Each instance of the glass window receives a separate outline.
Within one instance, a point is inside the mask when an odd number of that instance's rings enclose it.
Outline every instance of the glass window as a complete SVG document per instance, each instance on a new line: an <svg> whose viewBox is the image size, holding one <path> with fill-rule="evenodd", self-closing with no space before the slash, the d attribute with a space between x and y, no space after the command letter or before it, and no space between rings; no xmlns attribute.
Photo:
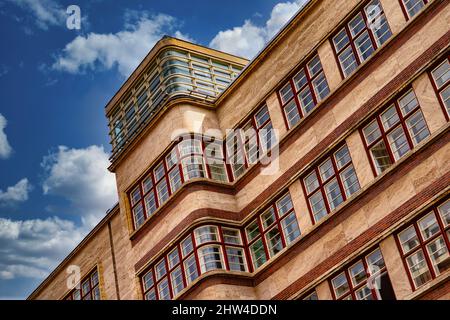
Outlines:
<svg viewBox="0 0 450 320"><path fill-rule="evenodd" d="M254 220L250 225L246 227L246 232L247 238L249 242L251 241L260 235L259 225L258 224L257 220Z"/></svg>
<svg viewBox="0 0 450 320"><path fill-rule="evenodd" d="M341 297L342 296L350 290L347 279L345 275L345 273L341 273L333 279L332 278L332 283L335 294L337 298Z"/></svg>
<svg viewBox="0 0 450 320"><path fill-rule="evenodd" d="M134 208L133 209L133 214L135 226L136 230L138 228L144 223L145 219L143 208L141 203L140 203Z"/></svg>
<svg viewBox="0 0 450 320"><path fill-rule="evenodd" d="M294 212L290 214L286 217L286 218L282 220L282 227L285 238L288 245L300 236L300 231L296 217Z"/></svg>
<svg viewBox="0 0 450 320"><path fill-rule="evenodd" d="M402 0L402 2L406 10L409 17L411 18L418 14L425 5L427 3L423 0Z"/></svg>
<svg viewBox="0 0 450 320"><path fill-rule="evenodd" d="M284 216L287 213L293 208L292 200L291 199L290 194L286 194L286 195L276 202L276 206L280 217Z"/></svg>
<svg viewBox="0 0 450 320"><path fill-rule="evenodd" d="M215 242L219 241L218 234L218 230L216 226L204 226L196 229L194 233L195 235L195 240L197 245L198 245L209 242Z"/></svg>
<svg viewBox="0 0 450 320"><path fill-rule="evenodd" d="M170 292L167 277L158 284L158 289L159 299L162 300L169 300L170 298Z"/></svg>
<svg viewBox="0 0 450 320"><path fill-rule="evenodd" d="M186 239L181 242L181 244L182 256L185 257L193 251L193 245L191 236L188 236Z"/></svg>
<svg viewBox="0 0 450 320"><path fill-rule="evenodd" d="M250 247L250 251L252 258L253 264L255 268L256 269L263 265L267 260L265 251L263 243L261 239L259 239L253 243Z"/></svg>
<svg viewBox="0 0 450 320"><path fill-rule="evenodd" d="M172 289L174 293L174 295L176 295L181 291L184 289L183 275L181 269L181 267L177 267L171 274L171 279Z"/></svg>
<svg viewBox="0 0 450 320"><path fill-rule="evenodd" d="M450 64L448 60L447 59L437 67L432 73L433 78L438 89L441 89L450 79Z"/></svg>
<svg viewBox="0 0 450 320"><path fill-rule="evenodd" d="M184 267L188 283L190 283L197 279L199 275L198 274L197 263L194 255L189 256L184 262Z"/></svg>
<svg viewBox="0 0 450 320"><path fill-rule="evenodd" d="M239 229L222 228L222 233L224 238L224 242L228 244L236 244L240 245L243 243L242 242Z"/></svg>
<svg viewBox="0 0 450 320"><path fill-rule="evenodd" d="M450 200L449 200L445 202L445 203L438 207L438 209L443 225L446 227L450 225Z"/></svg>
<svg viewBox="0 0 450 320"><path fill-rule="evenodd" d="M266 212L261 215L262 224L264 229L265 229L272 225L276 220L274 209L271 206Z"/></svg>
<svg viewBox="0 0 450 320"><path fill-rule="evenodd" d="M270 257L272 257L282 250L283 248L281 236L280 232L277 226L276 226L266 233L266 242L268 246Z"/></svg>
<svg viewBox="0 0 450 320"><path fill-rule="evenodd" d="M223 268L222 261L222 256L221 251L219 246L205 246L207 247L203 247L198 250L199 254L200 270L201 268L202 273Z"/></svg>
<svg viewBox="0 0 450 320"><path fill-rule="evenodd" d="M176 248L170 252L168 256L168 258L169 268L171 269L177 265L178 265L180 261L178 252L178 248Z"/></svg>
<svg viewBox="0 0 450 320"><path fill-rule="evenodd" d="M245 272L246 270L246 266L244 254L244 250L242 248L230 247L226 247L226 250L228 262L229 267L231 271L240 271Z"/></svg>
<svg viewBox="0 0 450 320"><path fill-rule="evenodd" d="M341 179L343 183L344 187L345 193L348 197L359 190L360 188L359 182L356 175L353 165L352 165L347 168L341 173Z"/></svg>

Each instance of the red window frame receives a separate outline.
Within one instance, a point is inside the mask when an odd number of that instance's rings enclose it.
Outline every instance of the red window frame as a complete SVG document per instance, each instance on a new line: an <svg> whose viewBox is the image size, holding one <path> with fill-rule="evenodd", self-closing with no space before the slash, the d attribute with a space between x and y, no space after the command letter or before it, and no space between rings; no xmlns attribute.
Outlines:
<svg viewBox="0 0 450 320"><path fill-rule="evenodd" d="M316 161L312 169L308 170L305 174L301 176L301 183L304 194L306 200L312 223L315 224L333 211L345 202L353 193L357 192L357 190L349 195L346 194L344 184L342 180L341 174L352 166L353 168L358 185L358 191L360 186L356 171L354 167L350 152L346 143L345 142L333 149L330 153ZM325 188L327 184L331 183L336 178L342 198L342 202L332 209L329 202ZM316 221L315 215L309 198L311 198L319 192L321 194L324 205L326 211L325 214ZM336 158L336 154L344 148L347 148L349 161L339 168ZM331 160L332 166L334 173L324 180L321 174L320 167L328 161ZM316 175L318 186L308 192L308 185L307 187L305 180L314 173Z"/></svg>
<svg viewBox="0 0 450 320"><path fill-rule="evenodd" d="M194 257L196 265L196 277L193 281L202 275L210 271L202 272L201 267L200 254L200 250L205 247L212 246L219 246L221 254L222 270L226 271L243 272L253 272L256 270L253 265L250 250L250 245L257 241L257 238L262 238L264 245L264 253L266 257L266 262L277 255L270 257L266 241L265 235L275 227L278 227L282 239L283 249L292 244L301 234L294 208L289 192L284 193L262 211L258 212L254 218L242 226L226 225L215 223L205 223L195 227L190 230L173 245L167 248L161 256L155 257L154 261L145 270L139 274L140 284L144 299L146 295L154 290L155 299L159 300L158 284L168 278L170 297L172 300L176 295L173 290L170 274L180 266L183 278L183 288L187 288L190 283L187 277L187 273L185 269L185 261ZM228 257L227 248L236 248L242 251L243 255L243 263L245 271L232 270L230 266L230 262ZM213 240L209 239L205 242L199 243L196 238L196 230L203 227L212 227L217 228L217 239ZM254 221L258 221L260 229L264 231L256 238L249 242L247 237L246 228ZM270 207L274 210L275 220L263 230L261 216L265 214ZM225 241L224 229L232 229L238 232L240 241L237 243ZM166 272L164 276L159 279L156 276L156 267L163 261ZM178 262L174 266L170 266L169 261L169 254L175 250L178 252ZM182 245L186 240L190 240L193 249L183 256L183 249ZM152 279L152 285L145 289L144 281L147 274L151 275ZM294 227L289 234L293 238L288 241L285 231L287 227L291 227L295 223L297 228ZM293 215L293 220L283 228L283 222ZM290 201L281 206L281 201L287 199ZM284 211L281 215L280 208Z"/></svg>
<svg viewBox="0 0 450 320"><path fill-rule="evenodd" d="M378 246L369 250L364 254L352 261L328 278L328 283L332 294L333 300L358 300L355 293L367 286L370 291L370 297L374 300L382 300L377 290L368 286L369 279L386 275L389 277L385 264L383 255L380 248ZM362 263L364 275L365 279L358 283L354 283L350 272L351 268L361 263ZM370 270L368 262L368 257L376 253L378 251L381 257L383 266L376 271ZM345 292L338 296L332 281L342 275L344 275L348 288Z"/></svg>
<svg viewBox="0 0 450 320"><path fill-rule="evenodd" d="M100 278L99 273L97 268L95 268L80 281L80 283L65 296L64 300L101 300L100 285ZM88 290L85 289L85 284L88 284Z"/></svg>
<svg viewBox="0 0 450 320"><path fill-rule="evenodd" d="M399 0L399 2L406 20L408 21L418 15L424 8L429 2L429 0L420 0L418 1L422 1L423 5L422 9L415 14L416 15L410 16L410 15L406 7L406 4L403 2L406 0Z"/></svg>
<svg viewBox="0 0 450 320"><path fill-rule="evenodd" d="M416 144L412 141L411 134L408 128L407 121L414 116L417 112L421 112L425 126L428 131L428 136L431 134L427 123L420 106L417 96L412 88L408 88L399 95L384 106L381 110L377 112L376 116L372 117L361 126L359 130L371 167L375 177L383 173L385 170L393 165L412 150L413 150ZM387 136L399 128L400 126L402 128L409 148L410 149L397 159L396 160ZM376 165L371 153L371 149L379 143L384 142L389 157L390 163L383 171L378 172ZM388 129L384 129L382 115L392 107L394 106L399 120ZM412 92L413 93L417 104L414 108L408 111L407 114L403 115L399 101ZM367 141L363 130L375 121L376 121L381 135L377 138L369 143Z"/></svg>
<svg viewBox="0 0 450 320"><path fill-rule="evenodd" d="M450 62L450 57L448 54L447 57L441 60L430 69L428 73L434 90L444 113L444 115L447 121L450 121L450 107L446 106L442 96L442 92L446 90L450 90L450 79L444 83L441 87L438 87L438 86L434 77L433 74L434 71L447 61L449 64Z"/></svg>
<svg viewBox="0 0 450 320"><path fill-rule="evenodd" d="M409 279L411 287L414 291L418 289L430 281L437 278L440 274L437 274L432 263L427 246L434 241L441 237L443 238L447 249L447 254L450 250L450 223L446 225L439 209L446 205L450 206L450 198L447 198L421 214L406 226L396 233L395 237L398 249L402 258L403 264ZM419 286L416 286L406 259L421 251L422 251L424 258L430 277L428 280ZM419 225L419 222L430 214L434 214L434 217L437 223L438 231L425 240ZM418 243L417 245L406 252L403 249L402 244L400 239L400 235L411 227L414 229ZM447 259L447 271L450 267L450 256ZM444 270L441 274L446 271Z"/></svg>
<svg viewBox="0 0 450 320"><path fill-rule="evenodd" d="M154 289L156 301L160 299L158 288L159 284L166 280L168 281L170 297L172 299L178 295L173 288L171 276L174 271L180 267L182 275L183 285L183 291L189 284L185 269L185 262L192 257L195 257L197 273L197 278L210 271L202 272L200 262L199 253L202 248L210 246L216 246L220 248L222 266L222 270L231 272L227 255L227 248L237 248L242 250L244 263L247 272L248 270L248 253L245 246L244 239L241 228L233 226L224 226L213 223L207 223L196 227L192 230L178 242L167 250L162 257L160 257L143 272L140 276L141 289L144 297ZM195 230L204 227L212 227L217 228L217 240L209 240L202 243L198 243L195 234ZM233 229L239 232L240 244L230 243L225 242L223 233L223 229ZM182 244L186 239L190 239L192 244L192 250L183 257ZM156 268L162 261L165 265L166 274L159 279L156 276ZM169 256L175 249L178 253L178 262L172 266L169 265ZM148 288L144 287L144 277L151 272L153 279L153 285Z"/></svg>
<svg viewBox="0 0 450 320"><path fill-rule="evenodd" d="M226 141L226 147L225 147L227 163L230 164L233 180L236 180L243 175L250 166L258 162L261 156L270 150L266 150L266 147L263 147L261 141L261 130L267 127L271 127L271 135L273 139L271 143L270 148L276 143L269 110L266 104L264 104L258 108L244 121L238 127L234 129L235 131L227 134ZM244 133L248 130L253 130L256 136L257 148L255 155L257 158L252 160L247 149L251 138L247 137ZM257 116L266 108L267 118L263 123L258 123ZM236 161L237 158L242 158L242 162L243 162L238 170L234 170L233 165ZM243 170L240 174L236 174L236 171L240 171L243 166ZM230 150L230 146L235 146L233 151Z"/></svg>
<svg viewBox="0 0 450 320"><path fill-rule="evenodd" d="M127 192L128 196L134 230L139 229L153 214L156 210L166 203L171 196L185 183L189 180L184 175L182 160L186 158L195 157L201 157L203 162L204 178L211 179L211 172L206 160L208 160L205 154L205 149L211 142L221 146L222 157L224 154L224 142L213 137L204 137L197 135L189 135L181 138L169 151L165 153L147 170L145 175ZM180 154L179 146L182 141L191 141L193 140L200 141L201 153L192 153L184 155ZM180 179L180 184L176 190L173 190L170 180L169 174L178 168ZM157 186L164 180L167 187L167 197L164 202L161 202L157 191ZM154 210L150 213L145 204L145 198L151 195L152 193L155 203ZM142 207L143 221L138 226L134 212L140 205ZM164 176L158 179L155 174L155 169L159 167L162 163L164 170ZM223 157L226 176L228 181L232 181L229 166ZM144 182L149 178L153 186L148 190L144 190ZM176 158L173 165L169 165L167 160L170 155ZM139 194L139 199L133 202L133 194Z"/></svg>
<svg viewBox="0 0 450 320"><path fill-rule="evenodd" d="M391 34L388 38L392 37L392 31L385 15L384 9L381 4L380 0L369 0L364 3L358 10L354 12L350 18L346 20L343 24L330 38L331 45L342 77L344 79L354 74L354 70L365 61L369 59L369 57L364 60L361 60L355 42L363 33L367 31L371 44L373 48L373 52L383 45L387 40L380 44L379 45L373 30L368 26L369 19L365 9L374 1L378 1L381 11L380 15L384 15L387 24ZM339 58L339 55L343 53L343 52L350 47L352 51L355 59L356 65L355 69L346 75ZM365 27L352 37L352 34L349 25L351 21L361 14L365 23ZM335 47L334 38L343 31L344 29L349 42L344 47L339 50Z"/></svg>
<svg viewBox="0 0 450 320"><path fill-rule="evenodd" d="M252 269L256 270L260 268L271 259L277 256L278 253L287 247L301 235L301 231L298 224L292 200L288 192L277 198L272 204L268 206L254 218L244 225L243 231L245 240L249 253L248 258ZM270 254L269 246L266 239L267 234L275 228L278 228L281 244L281 250L272 256ZM286 235L281 222L288 218L292 213L295 218L294 224L295 222L297 225L298 235L288 243ZM265 260L260 266L256 266L251 253L251 246L254 244L261 239L264 248ZM262 216L270 210L272 210L275 220L267 226L264 226ZM285 212L281 214L278 205L280 201L289 198L291 208ZM250 239L247 230L249 226L255 223L256 222L259 230L258 235Z"/></svg>
<svg viewBox="0 0 450 320"><path fill-rule="evenodd" d="M317 105L321 101L329 95L330 91L320 58L317 52L315 54L299 67L286 83L285 83L277 89L277 97L282 110L286 127L290 129L298 123L302 119L306 117ZM312 98L312 106L308 112L304 112L300 100L299 95L308 88ZM322 99L314 88L313 82L317 80L320 76L322 74L328 91ZM296 115L294 118L298 117L294 124L290 122L286 109L285 108L294 103L295 105ZM319 63L321 68L313 75L311 71L310 64L317 58ZM298 89L294 79L303 72L305 81ZM287 87L289 88L292 96L284 101L281 91ZM314 65L315 68L317 65Z"/></svg>

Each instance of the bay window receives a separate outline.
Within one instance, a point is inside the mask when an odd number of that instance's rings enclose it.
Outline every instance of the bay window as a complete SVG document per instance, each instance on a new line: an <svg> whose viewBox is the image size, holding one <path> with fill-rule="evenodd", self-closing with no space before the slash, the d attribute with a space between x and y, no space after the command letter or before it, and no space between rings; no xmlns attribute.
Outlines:
<svg viewBox="0 0 450 320"><path fill-rule="evenodd" d="M314 223L318 222L329 213L335 209L349 197L360 189L360 186L346 143L337 149L332 155L328 156L306 174L302 180L302 184L306 197L313 222Z"/></svg>
<svg viewBox="0 0 450 320"><path fill-rule="evenodd" d="M445 201L414 221L413 223L397 234L398 245L414 290L422 286L438 276L450 268L450 258L449 254L450 242L450 200Z"/></svg>
<svg viewBox="0 0 450 320"><path fill-rule="evenodd" d="M390 28L379 0L372 0L361 10L356 13L332 38L333 47L338 59L339 65L343 75L346 77L353 73L359 65L369 58L373 53L377 49L385 43L392 35Z"/></svg>
<svg viewBox="0 0 450 320"><path fill-rule="evenodd" d="M429 136L430 133L414 92L411 88L407 93L398 98L367 124L361 131L366 149L368 150L373 170L376 175L380 174L405 155L416 145Z"/></svg>

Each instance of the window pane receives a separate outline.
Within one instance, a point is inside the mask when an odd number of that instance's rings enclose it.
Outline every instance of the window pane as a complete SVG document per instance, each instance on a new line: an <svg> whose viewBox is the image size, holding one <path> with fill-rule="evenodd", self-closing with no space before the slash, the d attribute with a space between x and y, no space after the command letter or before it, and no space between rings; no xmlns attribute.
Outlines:
<svg viewBox="0 0 450 320"><path fill-rule="evenodd" d="M210 170L211 176L212 179L218 181L224 182L228 182L228 179L224 162L220 160L221 161L217 161L217 159L213 165L212 163L208 164Z"/></svg>
<svg viewBox="0 0 450 320"><path fill-rule="evenodd" d="M159 203L161 206L169 197L169 192L166 181L164 180L162 180L157 186L157 191Z"/></svg>
<svg viewBox="0 0 450 320"><path fill-rule="evenodd" d="M178 252L178 248L175 248L174 250L169 253L168 258L169 268L171 269L177 265L180 261Z"/></svg>
<svg viewBox="0 0 450 320"><path fill-rule="evenodd" d="M443 102L446 108L446 110L449 116L450 116L450 85L448 86L442 91L441 91L440 95Z"/></svg>
<svg viewBox="0 0 450 320"><path fill-rule="evenodd" d="M314 292L302 299L305 300L309 300L313 301L315 300L319 300L316 292L314 290Z"/></svg>
<svg viewBox="0 0 450 320"><path fill-rule="evenodd" d="M298 97L302 110L305 115L309 113L315 106L315 101L314 103L313 97L309 88L310 87L306 87L299 93Z"/></svg>
<svg viewBox="0 0 450 320"><path fill-rule="evenodd" d="M259 226L257 220L254 220L250 225L246 227L246 230L247 238L249 242L258 237L260 233Z"/></svg>
<svg viewBox="0 0 450 320"><path fill-rule="evenodd" d="M263 243L261 239L260 239L250 246L250 251L252 258L253 264L255 268L256 269L260 267L262 265L267 261L266 254L265 252Z"/></svg>
<svg viewBox="0 0 450 320"><path fill-rule="evenodd" d="M182 255L184 257L185 257L190 253L193 251L193 245L191 236L189 236L189 237L182 241L181 245Z"/></svg>
<svg viewBox="0 0 450 320"><path fill-rule="evenodd" d="M163 178L165 174L165 171L163 163L162 163L158 165L154 170L155 181L157 182Z"/></svg>
<svg viewBox="0 0 450 320"><path fill-rule="evenodd" d="M324 163L319 166L319 171L321 176L321 180L324 181L328 180L331 177L335 174L332 162L330 158L324 162Z"/></svg>
<svg viewBox="0 0 450 320"><path fill-rule="evenodd" d="M376 120L373 120L370 124L363 129L363 131L367 144L369 145L379 138L380 136L381 138L381 133L380 129Z"/></svg>
<svg viewBox="0 0 450 320"><path fill-rule="evenodd" d="M387 168L391 166L392 163L388 152L384 142L382 139L380 142L375 145L370 149L373 160L375 164L377 173L379 174L386 170Z"/></svg>
<svg viewBox="0 0 450 320"><path fill-rule="evenodd" d="M176 152L174 148L166 157L166 162L167 166L169 169L173 167L178 162Z"/></svg>
<svg viewBox="0 0 450 320"><path fill-rule="evenodd" d="M280 91L280 95L282 104L284 104L288 101L293 97L293 92L291 86L292 85L288 82Z"/></svg>
<svg viewBox="0 0 450 320"><path fill-rule="evenodd" d="M146 291L151 288L154 284L153 275L151 270L146 274L144 275L143 279L143 283L144 291Z"/></svg>
<svg viewBox="0 0 450 320"><path fill-rule="evenodd" d="M432 72L433 77L438 88L439 89L444 85L450 80L450 64L448 60L446 59L441 65Z"/></svg>
<svg viewBox="0 0 450 320"><path fill-rule="evenodd" d="M323 72L321 72L312 82L314 90L316 94L317 100L320 101L327 97L330 91L328 85L327 81Z"/></svg>
<svg viewBox="0 0 450 320"><path fill-rule="evenodd" d="M438 207L438 210L442 221L444 225L445 226L446 226L450 225L450 200L447 200L445 203Z"/></svg>
<svg viewBox="0 0 450 320"><path fill-rule="evenodd" d="M337 52L341 51L349 42L349 40L345 28L343 28L333 39L333 41L335 48Z"/></svg>
<svg viewBox="0 0 450 320"><path fill-rule="evenodd" d="M331 210L335 209L340 204L343 202L343 199L337 179L333 179L332 181L325 186L325 190L327 199Z"/></svg>
<svg viewBox="0 0 450 320"><path fill-rule="evenodd" d="M349 271L353 286L356 286L362 282L367 278L363 263L360 261L348 269L350 270Z"/></svg>
<svg viewBox="0 0 450 320"><path fill-rule="evenodd" d="M194 232L196 244L198 245L209 242L214 242L219 241L218 234L218 230L216 226L205 226L197 228Z"/></svg>
<svg viewBox="0 0 450 320"><path fill-rule="evenodd" d="M132 191L131 194L131 205L133 206L141 199L140 188L138 187Z"/></svg>
<svg viewBox="0 0 450 320"><path fill-rule="evenodd" d="M265 212L261 215L262 225L263 225L263 229L265 229L272 225L276 220L274 209L271 207Z"/></svg>
<svg viewBox="0 0 450 320"><path fill-rule="evenodd" d="M404 231L399 234L399 238L402 249L404 253L407 253L419 245L419 242L414 226L410 226Z"/></svg>
<svg viewBox="0 0 450 320"><path fill-rule="evenodd" d="M419 287L427 282L431 279L431 274L429 270L424 256L422 250L420 250L415 253L407 258L407 264L416 287Z"/></svg>
<svg viewBox="0 0 450 320"><path fill-rule="evenodd" d="M270 120L270 117L267 106L264 106L255 116L255 120L258 128L259 128L265 123Z"/></svg>
<svg viewBox="0 0 450 320"><path fill-rule="evenodd" d="M438 233L439 233L440 229L435 216L434 212L431 212L423 218L418 222L419 228L422 235L423 239L428 239L434 235Z"/></svg>
<svg viewBox="0 0 450 320"><path fill-rule="evenodd" d="M288 245L300 236L300 231L295 213L294 212L290 214L281 222L284 235L287 245Z"/></svg>
<svg viewBox="0 0 450 320"><path fill-rule="evenodd" d="M321 191L319 189L319 191L309 198L309 201L312 209L315 222L317 222L327 215L327 211L325 205L322 195Z"/></svg>
<svg viewBox="0 0 450 320"><path fill-rule="evenodd" d="M183 276L182 272L181 271L181 267L177 267L171 274L171 282L172 286L173 294L176 295L181 291L184 289Z"/></svg>
<svg viewBox="0 0 450 320"><path fill-rule="evenodd" d="M418 13L419 13L424 6L425 4L423 0L403 0L403 2L405 6L408 13L409 17L413 17Z"/></svg>
<svg viewBox="0 0 450 320"><path fill-rule="evenodd" d="M308 81L304 70L302 69L298 74L294 76L293 80L295 85L296 90L298 91L304 87L307 83Z"/></svg>
<svg viewBox="0 0 450 320"><path fill-rule="evenodd" d="M450 261L449 252L444 240L441 236L435 240L429 243L427 247L428 254L432 262L433 267L436 275L438 275L444 272L450 268Z"/></svg>
<svg viewBox="0 0 450 320"><path fill-rule="evenodd" d="M387 130L391 128L397 123L399 122L399 117L396 110L395 106L393 105L381 115L381 119L382 123L384 129Z"/></svg>
<svg viewBox="0 0 450 320"><path fill-rule="evenodd" d="M281 217L283 216L293 208L292 200L291 199L290 194L286 194L282 199L278 200L276 204L279 215Z"/></svg>
<svg viewBox="0 0 450 320"><path fill-rule="evenodd" d="M268 231L265 236L266 237L266 241L268 248L270 257L272 257L282 250L283 248L280 231L279 232L278 226L275 226L275 227Z"/></svg>
<svg viewBox="0 0 450 320"><path fill-rule="evenodd" d="M224 242L230 244L242 244L241 236L240 235L240 231L236 229L222 228L223 238L224 236Z"/></svg>
<svg viewBox="0 0 450 320"><path fill-rule="evenodd" d="M354 19L350 21L349 26L352 36L356 36L358 34L364 29L366 28L366 25L361 13L359 13Z"/></svg>
<svg viewBox="0 0 450 320"><path fill-rule="evenodd" d="M356 299L359 300L373 300L372 294L370 289L366 285L356 291L355 290Z"/></svg>
<svg viewBox="0 0 450 320"><path fill-rule="evenodd" d="M186 139L188 140L183 140L179 145L179 149L181 157L182 157L193 154L201 154L202 152L201 144L199 140L195 139Z"/></svg>
<svg viewBox="0 0 450 320"><path fill-rule="evenodd" d="M319 187L319 183L317 177L316 172L314 171L304 179L304 183L308 194L310 193Z"/></svg>
<svg viewBox="0 0 450 320"><path fill-rule="evenodd" d="M345 294L345 293L349 291L349 287L345 273L341 273L336 277L333 280L332 278L332 283L336 298L338 298Z"/></svg>
<svg viewBox="0 0 450 320"><path fill-rule="evenodd" d="M395 159L397 160L404 156L410 149L409 145L402 127L400 125L399 127L393 130L387 137Z"/></svg>
<svg viewBox="0 0 450 320"><path fill-rule="evenodd" d="M156 206L156 202L155 197L153 192L151 192L144 198L145 206L148 217L149 216L155 212L157 208Z"/></svg>
<svg viewBox="0 0 450 320"><path fill-rule="evenodd" d="M339 60L345 76L349 75L355 71L357 67L357 62L356 60L351 46L348 46L339 56Z"/></svg>
<svg viewBox="0 0 450 320"><path fill-rule="evenodd" d="M153 184L152 180L151 175L145 179L142 184L144 194L146 194L149 190L153 188Z"/></svg>
<svg viewBox="0 0 450 320"><path fill-rule="evenodd" d="M364 61L370 57L374 51L374 48L371 41L368 31L366 31L358 37L355 41L355 45L358 51L358 55L359 55L361 61Z"/></svg>
<svg viewBox="0 0 450 320"><path fill-rule="evenodd" d="M163 258L156 266L155 271L157 280L161 279L162 277L166 275L166 270L165 261Z"/></svg>
<svg viewBox="0 0 450 320"><path fill-rule="evenodd" d="M194 255L192 255L184 261L184 267L186 275L187 282L190 283L199 277L198 276L197 263Z"/></svg>
<svg viewBox="0 0 450 320"><path fill-rule="evenodd" d="M145 219L143 208L141 203L140 203L133 209L133 213L135 225L136 230L138 228L144 223Z"/></svg>
<svg viewBox="0 0 450 320"><path fill-rule="evenodd" d="M334 154L338 169L340 169L345 166L345 165L351 161L351 159L347 145L345 145Z"/></svg>
<svg viewBox="0 0 450 320"><path fill-rule="evenodd" d="M204 178L205 176L203 161L202 157L196 156L191 156L193 157L184 158L182 161L183 171L185 179L186 180L188 180L196 178Z"/></svg>
<svg viewBox="0 0 450 320"><path fill-rule="evenodd" d="M155 291L153 288L152 290L145 294L145 300L156 300L156 296Z"/></svg>
<svg viewBox="0 0 450 320"><path fill-rule="evenodd" d="M245 262L244 253L242 248L228 247L226 247L227 256L228 262L229 267L231 271L240 271L245 272L246 270Z"/></svg>
<svg viewBox="0 0 450 320"><path fill-rule="evenodd" d="M369 271L371 275L373 275L377 273L384 268L385 268L385 263L381 253L381 249L377 249L366 257L366 259L368 266Z"/></svg>
<svg viewBox="0 0 450 320"><path fill-rule="evenodd" d="M410 90L412 91L409 92L401 98L398 100L402 114L405 116L411 112L414 109L419 106L418 102L415 95L414 91Z"/></svg>
<svg viewBox="0 0 450 320"><path fill-rule="evenodd" d="M341 173L341 179L344 186L345 193L347 197L351 196L353 193L357 192L360 188L359 182L354 169L353 165L352 165L347 168Z"/></svg>
<svg viewBox="0 0 450 320"><path fill-rule="evenodd" d="M313 77L317 74L322 70L322 66L320 61L319 56L316 55L308 64L308 70L311 78Z"/></svg>
<svg viewBox="0 0 450 320"><path fill-rule="evenodd" d="M291 100L284 108L284 110L288 124L289 128L291 128L300 121L300 115L298 110L297 105L295 100Z"/></svg>
<svg viewBox="0 0 450 320"><path fill-rule="evenodd" d="M419 143L430 135L430 133L424 119L422 112L419 109L418 111L407 119L406 123L412 140L414 144L415 145Z"/></svg>
<svg viewBox="0 0 450 320"><path fill-rule="evenodd" d="M222 269L222 260L220 248L217 246L206 246L208 247L203 247L198 250L199 254L200 270L201 268L202 273L207 272L213 270Z"/></svg>
<svg viewBox="0 0 450 320"><path fill-rule="evenodd" d="M182 185L180 173L178 166L176 167L170 171L169 176L170 185L172 192L173 193L177 191L181 186Z"/></svg>
<svg viewBox="0 0 450 320"><path fill-rule="evenodd" d="M170 292L167 278L166 278L158 284L158 288L159 300L169 300L170 298Z"/></svg>

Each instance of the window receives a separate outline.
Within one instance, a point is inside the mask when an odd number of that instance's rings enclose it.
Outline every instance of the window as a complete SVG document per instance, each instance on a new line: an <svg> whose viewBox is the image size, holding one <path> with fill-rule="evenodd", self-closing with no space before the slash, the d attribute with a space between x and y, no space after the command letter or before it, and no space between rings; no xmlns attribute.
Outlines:
<svg viewBox="0 0 450 320"><path fill-rule="evenodd" d="M99 275L96 267L92 272L82 279L82 280L65 298L65 300L101 300L100 290L99 285Z"/></svg>
<svg viewBox="0 0 450 320"><path fill-rule="evenodd" d="M450 229L449 225L450 207L450 199L446 201L417 219L413 223L397 234L398 245L404 261L410 279L413 285L413 289L417 289L438 276L450 268L450 258L449 254L450 242Z"/></svg>
<svg viewBox="0 0 450 320"><path fill-rule="evenodd" d="M155 300L172 299L178 295L190 284L196 280L201 274L215 270L223 270L239 272L247 272L248 266L244 247L241 236L241 230L234 228L215 225L205 225L197 228L187 236L170 248L155 264L150 266L140 277L142 285L144 299Z"/></svg>
<svg viewBox="0 0 450 320"><path fill-rule="evenodd" d="M409 19L413 17L420 12L425 5L430 1L428 0L400 0L400 2L404 11L406 18Z"/></svg>
<svg viewBox="0 0 450 320"><path fill-rule="evenodd" d="M296 124L310 112L319 102L327 97L330 92L327 81L324 74L320 60L318 55L315 55L306 65L302 66L295 76L290 79L278 92L279 99L283 109L288 128L292 128Z"/></svg>
<svg viewBox="0 0 450 320"><path fill-rule="evenodd" d="M247 240L254 269L258 269L267 261L276 255L288 245L300 236L300 231L291 200L290 195L286 194L278 200L261 214L253 220L245 227L245 231Z"/></svg>
<svg viewBox="0 0 450 320"><path fill-rule="evenodd" d="M447 58L434 69L431 72L431 76L434 88L439 98L441 104L444 110L444 113L447 119L450 120L450 58Z"/></svg>
<svg viewBox="0 0 450 320"><path fill-rule="evenodd" d="M353 262L335 275L329 281L334 300L394 300L395 296L384 262L380 249L378 248L372 252Z"/></svg>
<svg viewBox="0 0 450 320"><path fill-rule="evenodd" d="M236 129L232 132L227 133L226 147L228 163L231 164L233 175L235 179L239 178L245 171L250 166L257 163L262 156L275 145L276 139L267 106L264 105L256 111L254 115L240 128Z"/></svg>
<svg viewBox="0 0 450 320"><path fill-rule="evenodd" d="M327 157L323 160L302 179L302 184L305 192L309 207L314 223L319 221L345 201L349 197L360 189L359 183L346 143L337 149L332 155Z"/></svg>
<svg viewBox="0 0 450 320"><path fill-rule="evenodd" d="M317 293L315 290L305 295L301 298L298 300L306 300L304 301L308 300L312 301L319 300L318 297Z"/></svg>
<svg viewBox="0 0 450 320"><path fill-rule="evenodd" d="M430 135L428 128L413 90L412 89L391 104L365 126L362 130L362 134L364 142L370 156L372 167L376 175L380 174L405 155L415 146Z"/></svg>
<svg viewBox="0 0 450 320"><path fill-rule="evenodd" d="M228 182L227 164L225 163L223 142L210 137L186 136L166 154L164 158L151 168L145 177L132 190L129 194L130 204L133 217L134 228L137 229L161 206L186 182L195 178L208 178L222 182Z"/></svg>
<svg viewBox="0 0 450 320"><path fill-rule="evenodd" d="M354 72L358 66L370 57L374 51L384 44L392 35L390 28L379 0L373 0L361 10L354 15L353 18L340 29L332 39L333 46L338 59L339 65L345 78Z"/></svg>

